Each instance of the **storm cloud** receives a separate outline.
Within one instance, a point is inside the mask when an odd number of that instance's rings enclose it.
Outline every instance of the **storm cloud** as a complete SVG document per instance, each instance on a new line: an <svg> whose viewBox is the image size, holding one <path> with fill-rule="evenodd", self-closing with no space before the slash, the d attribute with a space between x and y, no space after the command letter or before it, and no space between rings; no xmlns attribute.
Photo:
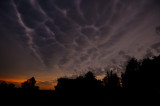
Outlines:
<svg viewBox="0 0 160 106"><path fill-rule="evenodd" d="M63 75L69 75L73 73L75 69L79 72L88 68L88 67L97 68L102 67L100 68L112 67L122 71L124 65L131 57L135 57L141 59L146 56L156 55L160 53L160 39L159 32L160 18L160 4L159 0L89 0L0 0L0 5L0 65L1 73L12 73L14 69L15 72L20 74L39 72L45 71L45 73L51 73L56 76L58 72ZM94 72L99 75L104 72ZM18 71L23 70L25 71Z"/></svg>

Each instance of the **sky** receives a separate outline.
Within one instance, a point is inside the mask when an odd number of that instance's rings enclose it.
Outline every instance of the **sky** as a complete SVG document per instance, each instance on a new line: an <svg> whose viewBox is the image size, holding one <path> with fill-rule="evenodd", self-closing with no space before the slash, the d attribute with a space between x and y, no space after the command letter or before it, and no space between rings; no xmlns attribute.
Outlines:
<svg viewBox="0 0 160 106"><path fill-rule="evenodd" d="M0 0L0 80L4 80L16 83L22 82L34 76L37 80L37 84L43 89L52 89L56 83L57 78L66 76L73 77L80 75L90 70L99 78L104 75L106 70L112 70L117 73L124 72L126 63L130 58L134 57L138 59L141 59L160 54L160 0Z"/></svg>

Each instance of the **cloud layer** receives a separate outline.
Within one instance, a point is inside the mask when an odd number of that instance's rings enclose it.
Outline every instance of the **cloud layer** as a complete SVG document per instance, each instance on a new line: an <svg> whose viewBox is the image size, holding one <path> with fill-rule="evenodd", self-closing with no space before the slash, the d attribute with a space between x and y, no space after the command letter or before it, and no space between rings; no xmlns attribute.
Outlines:
<svg viewBox="0 0 160 106"><path fill-rule="evenodd" d="M129 58L134 57L141 59L148 56L157 55L160 51L160 38L159 34L160 18L160 4L159 0L119 0L54 0L1 0L0 7L0 50L1 48L0 56L1 60L0 65L2 75L9 75L5 73L11 73L23 75L33 73L52 73L52 75L69 75L75 73L79 73L83 70L85 70L89 67L102 69L108 67L117 68L119 72L123 70L123 67Z"/></svg>

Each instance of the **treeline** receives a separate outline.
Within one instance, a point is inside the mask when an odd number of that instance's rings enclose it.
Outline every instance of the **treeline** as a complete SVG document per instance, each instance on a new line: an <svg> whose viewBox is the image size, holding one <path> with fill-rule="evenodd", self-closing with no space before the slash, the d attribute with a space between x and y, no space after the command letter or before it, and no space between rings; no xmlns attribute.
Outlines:
<svg viewBox="0 0 160 106"><path fill-rule="evenodd" d="M121 77L118 77L117 73L113 73L112 71L107 71L105 76L101 82L101 80L97 80L93 73L91 72L90 71L83 76L80 76L74 79L70 78L60 78L58 79L58 83L55 89L58 93L59 90L68 89L75 89L79 88L84 89L88 87L94 88L98 87L112 88L112 89L116 88L120 88L137 89L143 89L143 88L152 90L159 89L160 91L160 56L157 56L148 58L138 61L137 59L133 58L129 61L128 62L125 70L124 73L121 74ZM75 88L76 87L78 88Z"/></svg>
<svg viewBox="0 0 160 106"><path fill-rule="evenodd" d="M88 101L85 103L99 104L107 102L109 104L117 104L115 103L124 104L125 102L142 103L156 103L159 101L160 97L160 56L154 56L156 57L152 57L141 60L138 61L137 59L133 58L127 63L125 71L121 75L121 77L111 71L108 71L102 81L101 80L97 80L93 73L91 72L86 73L84 76L80 76L74 79L68 78L60 78L58 79L58 83L55 89L57 96L58 97L62 100L67 102L70 99L78 102L79 100L80 99L84 101Z"/></svg>
<svg viewBox="0 0 160 106"><path fill-rule="evenodd" d="M2 95L8 99L9 98L14 101L18 98L22 103L26 103L23 106L33 104L36 106L44 105L47 106L55 105L56 106L72 106L74 105L83 106L90 105L88 106L94 105L98 105L100 106L105 104L108 105L122 105L126 104L131 105L135 104L136 105L141 103L144 104L142 105L151 103L152 105L155 103L159 103L160 95L160 56L156 56L154 57L148 58L141 60L138 61L137 59L133 58L127 63L125 71L121 74L121 77L118 77L117 73L115 73L112 71L108 71L103 79L104 80L98 80L92 72L87 72L85 75L76 77L77 78L60 78L57 80L57 84L54 91L45 91L39 90L39 86L36 86L36 81L34 77L33 77L22 83L22 87L18 89L17 90L13 84L6 84L5 82L1 82L0 85L1 90L0 90ZM9 88L8 92L4 92L4 88ZM14 89L15 90L11 90L9 89Z"/></svg>

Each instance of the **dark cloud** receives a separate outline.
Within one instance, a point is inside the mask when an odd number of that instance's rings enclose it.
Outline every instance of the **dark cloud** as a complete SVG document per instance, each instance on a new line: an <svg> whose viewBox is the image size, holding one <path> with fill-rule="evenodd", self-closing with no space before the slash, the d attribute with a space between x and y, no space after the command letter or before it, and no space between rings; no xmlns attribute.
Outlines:
<svg viewBox="0 0 160 106"><path fill-rule="evenodd" d="M23 0L19 1L16 5L18 10L21 15L23 21L25 25L31 28L34 28L38 26L44 19L44 15L38 10L34 7L35 6L31 4L31 1L27 0L25 0L21 1Z"/></svg>
<svg viewBox="0 0 160 106"><path fill-rule="evenodd" d="M92 40L90 41L95 40L96 40L97 34L96 35L96 30L95 29L91 27L86 27L88 28L84 28L80 31L87 36L89 40Z"/></svg>
<svg viewBox="0 0 160 106"><path fill-rule="evenodd" d="M90 54L94 53L98 51L96 48L91 48L89 49L88 49L87 53Z"/></svg>
<svg viewBox="0 0 160 106"><path fill-rule="evenodd" d="M89 55L87 54L88 55L84 55L80 57L80 59L82 62L88 59Z"/></svg>
<svg viewBox="0 0 160 106"><path fill-rule="evenodd" d="M63 65L67 63L70 59L70 57L64 56L63 56L59 63L59 65Z"/></svg>
<svg viewBox="0 0 160 106"><path fill-rule="evenodd" d="M84 36L79 36L76 40L76 42L81 49L82 49L89 45L89 44L86 37Z"/></svg>
<svg viewBox="0 0 160 106"><path fill-rule="evenodd" d="M146 52L146 54L144 58L154 57L153 56L155 55L153 53L149 48Z"/></svg>
<svg viewBox="0 0 160 106"><path fill-rule="evenodd" d="M133 57L123 51L119 51L119 53L118 54L124 58L126 59L124 60L128 60L127 61L131 59Z"/></svg>
<svg viewBox="0 0 160 106"><path fill-rule="evenodd" d="M46 1L42 0L38 0L38 4L39 4L41 9L46 13L44 14L48 14L46 15L50 17L50 18L54 18L56 16L55 12L56 14L56 10L54 0L48 0Z"/></svg>
<svg viewBox="0 0 160 106"><path fill-rule="evenodd" d="M18 21L16 14L17 13L13 10L15 10L13 6L11 1L9 0L2 0L0 4L0 11L1 15L0 20L0 29L1 27L2 31L6 31L7 33L10 32L12 34L18 33L23 35L22 36L24 35L24 28L19 25L17 19ZM6 36L10 36L9 34ZM0 35L3 36L3 34Z"/></svg>
<svg viewBox="0 0 160 106"><path fill-rule="evenodd" d="M153 44L151 47L159 53L160 53L160 42Z"/></svg>
<svg viewBox="0 0 160 106"><path fill-rule="evenodd" d="M62 9L74 9L75 5L75 0L70 0L68 3L68 0L62 0L64 1L56 0L54 1L56 5L57 6Z"/></svg>
<svg viewBox="0 0 160 106"><path fill-rule="evenodd" d="M117 64L117 61L114 59L113 59L110 61L114 64Z"/></svg>
<svg viewBox="0 0 160 106"><path fill-rule="evenodd" d="M125 55L125 52L123 51L121 51L117 54L121 55Z"/></svg>
<svg viewBox="0 0 160 106"><path fill-rule="evenodd" d="M156 32L159 36L160 34L160 26L158 27L156 27Z"/></svg>
<svg viewBox="0 0 160 106"><path fill-rule="evenodd" d="M45 40L50 39L54 39L54 34L51 30L51 32L48 32L47 27L47 26L43 25L45 26L40 26L35 29L36 36L37 34L38 36L39 37Z"/></svg>
<svg viewBox="0 0 160 106"><path fill-rule="evenodd" d="M133 57L142 58L145 56L150 56L160 52L159 36L155 36L156 33L159 34L159 27L157 27L155 32L155 27L160 25L159 18L160 20L159 9L159 0L119 0L69 0L19 0L0 0L0 48L1 70L4 70L10 74L12 70L20 70L16 73L43 73L42 71L46 70L46 75L51 72L54 76L62 74L72 74L76 68L77 69L77 73L90 67L94 67L94 73L97 75L102 75L104 70L101 70L106 67L109 71L112 67L115 70L121 70L127 60ZM40 82L46 84L49 82ZM97 69L95 67L103 67ZM19 71L24 70L26 71Z"/></svg>
<svg viewBox="0 0 160 106"><path fill-rule="evenodd" d="M55 24L53 20L46 20L45 24L54 34L54 31L59 31L59 30L58 26L55 26Z"/></svg>

